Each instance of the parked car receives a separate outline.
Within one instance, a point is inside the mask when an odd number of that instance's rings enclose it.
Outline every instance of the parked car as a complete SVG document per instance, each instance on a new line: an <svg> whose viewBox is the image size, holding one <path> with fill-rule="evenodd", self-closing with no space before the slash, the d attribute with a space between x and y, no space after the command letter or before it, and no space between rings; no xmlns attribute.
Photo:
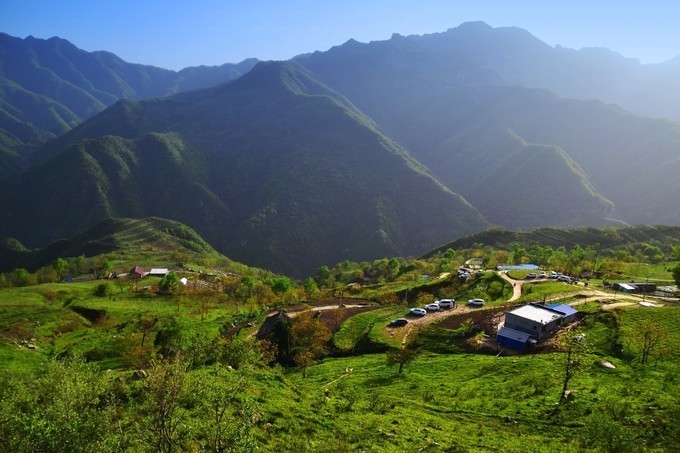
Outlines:
<svg viewBox="0 0 680 453"><path fill-rule="evenodd" d="M536 273L530 273L526 275L526 279L534 279L538 277Z"/></svg>
<svg viewBox="0 0 680 453"><path fill-rule="evenodd" d="M484 299L478 298L474 298L476 299L472 299L468 300L468 305L470 306L479 307L484 306L485 302Z"/></svg>
<svg viewBox="0 0 680 453"><path fill-rule="evenodd" d="M571 282L571 278L567 276L563 275L561 275L556 279L559 281L563 282L567 282L567 283Z"/></svg>
<svg viewBox="0 0 680 453"><path fill-rule="evenodd" d="M443 308L449 309L454 307L455 305L455 300L453 299L442 299L438 301L440 308L445 309Z"/></svg>
<svg viewBox="0 0 680 453"><path fill-rule="evenodd" d="M440 304L437 302L433 302L435 303L426 304L424 308L428 311L440 311L441 309Z"/></svg>
<svg viewBox="0 0 680 453"><path fill-rule="evenodd" d="M411 308L410 311L411 314L418 316L423 316L427 313L425 309L421 308Z"/></svg>
<svg viewBox="0 0 680 453"><path fill-rule="evenodd" d="M541 278L546 278L547 276L546 272L545 271L541 271L538 277Z"/></svg>
<svg viewBox="0 0 680 453"><path fill-rule="evenodd" d="M551 271L550 274L550 278L557 278L558 275L557 274L555 271Z"/></svg>
<svg viewBox="0 0 680 453"><path fill-rule="evenodd" d="M391 327L400 327L404 326L408 324L408 320L405 318L397 318L393 320L389 323L390 328Z"/></svg>

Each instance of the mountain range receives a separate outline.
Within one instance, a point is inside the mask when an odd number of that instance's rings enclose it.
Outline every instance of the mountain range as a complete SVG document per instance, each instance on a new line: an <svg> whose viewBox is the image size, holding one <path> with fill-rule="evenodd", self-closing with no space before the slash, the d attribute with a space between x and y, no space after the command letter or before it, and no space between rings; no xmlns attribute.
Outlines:
<svg viewBox="0 0 680 453"><path fill-rule="evenodd" d="M245 61L237 65L191 68L177 72L127 63L106 52L87 53L60 39L41 40L0 35L0 176L0 237L13 237L30 247L43 247L51 241L72 236L106 218L156 216L184 222L231 259L297 276L307 275L319 266L347 259L358 261L393 255L414 255L493 225L525 230L541 226L589 226L639 224L680 224L680 186L676 181L680 163L680 122L642 116L606 102L617 102L637 111L673 118L677 89L667 97L641 96L648 104L636 104L624 95L643 92L629 81L637 80L648 92L673 88L680 65L643 65L607 50L551 48L520 28L494 29L482 23L469 23L440 34L402 37L365 44L352 41L323 52L301 55L288 62Z"/></svg>
<svg viewBox="0 0 680 453"><path fill-rule="evenodd" d="M192 67L177 71L166 70L152 66L128 63L111 53L103 51L85 52L68 41L57 37L46 40L29 37L23 40L0 32L0 147L6 155L12 155L43 143L62 134L121 99L139 99L168 95L183 91L207 87L236 78L248 71L255 65L257 59L248 59L236 64L226 64L216 67ZM0 160L0 176L4 170Z"/></svg>

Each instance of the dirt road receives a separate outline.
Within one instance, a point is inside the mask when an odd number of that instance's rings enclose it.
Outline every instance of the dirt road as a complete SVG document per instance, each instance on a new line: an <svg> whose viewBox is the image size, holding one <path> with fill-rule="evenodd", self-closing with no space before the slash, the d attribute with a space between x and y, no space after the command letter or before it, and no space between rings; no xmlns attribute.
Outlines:
<svg viewBox="0 0 680 453"><path fill-rule="evenodd" d="M414 328L420 328L454 315L475 311L484 310L483 308L472 308L458 303L454 308L437 312L428 312L425 316L419 317L408 317L409 323L404 327L405 332L402 341L402 345L406 345L409 335Z"/></svg>
<svg viewBox="0 0 680 453"><path fill-rule="evenodd" d="M507 302L512 302L517 300L521 298L522 292L522 288L524 281L522 280L515 280L509 277L505 271L498 272L502 279L507 281L513 285L513 296Z"/></svg>

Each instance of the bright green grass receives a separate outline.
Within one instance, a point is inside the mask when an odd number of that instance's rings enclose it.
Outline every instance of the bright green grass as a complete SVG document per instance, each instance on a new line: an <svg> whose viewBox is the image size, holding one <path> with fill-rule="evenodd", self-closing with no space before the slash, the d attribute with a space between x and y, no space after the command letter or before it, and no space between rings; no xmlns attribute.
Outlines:
<svg viewBox="0 0 680 453"><path fill-rule="evenodd" d="M407 307L399 306L393 306L358 314L346 320L342 325L337 333L333 336L333 342L336 347L343 351L351 351L361 339L367 332L371 340L380 343L391 343L385 331L385 327L392 318L399 316L404 316L408 311Z"/></svg>
<svg viewBox="0 0 680 453"><path fill-rule="evenodd" d="M582 287L559 282L547 281L549 282L541 282L524 284L522 288L522 296L520 300L523 302L543 300L544 297L548 300L567 297L571 294L577 293L583 289Z"/></svg>
<svg viewBox="0 0 680 453"><path fill-rule="evenodd" d="M385 353L339 358L327 358L309 369L306 379L298 369L262 370L249 381L247 390L254 395L259 421L253 427L261 451L417 451L424 447L446 451L579 451L586 447L580 443L596 414L619 414L616 423L633 435L632 444L652 450L673 450L680 390L678 356L667 357L655 366L642 366L615 351L618 337L613 314L604 313L589 317L580 327L595 350L584 370L571 381L572 398L560 407L555 406L560 394L563 357L561 353L502 356L471 354L435 354L424 351L400 376L396 366L387 367ZM13 317L12 326L25 319L39 335L40 351L19 350L4 338L0 343L0 373L7 375L33 369L47 353L78 352L82 354L105 353L94 362L102 369L120 367L117 338L131 331L140 314L155 314L163 319L182 314L192 332L216 329L233 315L233 307L218 306L210 310L204 320L191 314L198 304L189 300L178 304L173 298L131 295L110 300L89 295L94 285L52 285L0 292L0 310ZM405 314L406 307L394 306L356 315L345 322L338 334L356 342L372 323L370 340L384 341L379 334L390 319ZM105 309L116 321L110 331L81 319L77 328L57 336L48 332L59 313L74 315L63 303L73 297L69 304ZM622 310L624 323L649 318L667 327L673 348L680 351L680 307L664 308L633 308ZM600 362L606 359L617 367L613 370L602 367ZM58 294L54 289L69 288L75 292ZM130 413L138 414L138 407L129 407Z"/></svg>
<svg viewBox="0 0 680 453"><path fill-rule="evenodd" d="M626 278L632 278L638 281L644 281L644 279L649 278L650 282L654 282L660 284L673 284L673 279L671 270L678 262L660 263L655 264L643 263L624 263L623 274Z"/></svg>
<svg viewBox="0 0 680 453"><path fill-rule="evenodd" d="M298 372L287 374L290 380L309 401L301 401L299 409L306 415L293 426L279 426L279 435L288 439L299 436L315 452L339 445L345 450L414 451L437 442L443 451L577 451L591 412L609 410L615 405L626 405L630 420L647 420L651 417L661 417L669 410L680 384L670 375L633 367L620 360L605 356L617 365L616 371L600 367L596 358L569 384L575 395L571 401L558 410L556 405L560 392L561 353L504 357L464 354L441 355L423 354L399 376L396 367L387 367L384 353L325 361L309 370L306 380ZM637 434L644 435L644 429L632 427ZM350 375L343 377L347 368L354 369ZM648 407L655 407L650 415ZM643 385L644 390L634 390Z"/></svg>
<svg viewBox="0 0 680 453"><path fill-rule="evenodd" d="M148 341L153 344L154 334L171 319L179 316L185 320L186 335L199 334L213 336L217 335L221 326L232 322L236 313L236 307L230 304L220 303L210 307L202 313L200 300L190 295L185 297L161 296L146 292L132 293L127 291L121 292L112 284L115 293L110 297L94 297L93 290L102 281L91 281L65 284L51 284L0 290L0 372L35 368L41 358L53 355L58 357L67 354L79 354L103 368L114 368L124 366L121 357L126 339L138 330L138 322L144 316L158 318L157 323ZM74 311L73 306L104 311L104 317L94 324ZM39 350L18 349L17 345L23 340L32 340Z"/></svg>
<svg viewBox="0 0 680 453"><path fill-rule="evenodd" d="M628 325L633 326L643 321L650 321L663 327L667 335L666 341L669 348L669 353L672 358L677 359L680 355L680 308L671 306L661 307L640 307L627 308L623 312L623 322ZM624 336L624 345L627 339Z"/></svg>

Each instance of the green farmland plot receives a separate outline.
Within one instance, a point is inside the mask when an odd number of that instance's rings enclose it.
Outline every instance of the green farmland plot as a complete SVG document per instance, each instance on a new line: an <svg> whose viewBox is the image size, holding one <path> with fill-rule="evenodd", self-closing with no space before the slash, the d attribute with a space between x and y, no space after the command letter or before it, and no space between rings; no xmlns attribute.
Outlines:
<svg viewBox="0 0 680 453"><path fill-rule="evenodd" d="M363 339L368 338L375 343L384 344L390 344L390 340L384 332L385 328L389 321L395 317L403 316L408 312L408 308L401 306L393 306L358 314L345 321L338 332L333 336L333 342L336 347L343 351L351 351Z"/></svg>

